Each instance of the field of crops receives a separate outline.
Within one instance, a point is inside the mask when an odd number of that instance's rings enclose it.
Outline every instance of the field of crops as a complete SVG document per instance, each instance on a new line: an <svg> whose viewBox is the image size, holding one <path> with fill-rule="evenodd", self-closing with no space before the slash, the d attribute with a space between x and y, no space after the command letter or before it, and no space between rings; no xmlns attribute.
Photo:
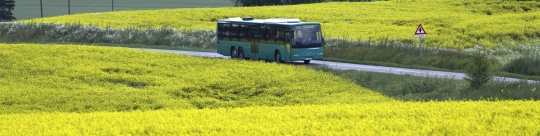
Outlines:
<svg viewBox="0 0 540 136"><path fill-rule="evenodd" d="M277 106L288 105L343 103L362 103L380 101L388 101L389 99L331 74L318 71L302 66L285 66L272 63L203 58L164 53L159 53L122 48L93 47L72 45L1 44L0 44L0 100L0 114L11 113L52 112L75 112L118 111L205 108L228 107L241 107L259 105Z"/></svg>
<svg viewBox="0 0 540 136"><path fill-rule="evenodd" d="M233 17L275 18L279 17L298 18L304 21L316 21L322 23L324 34L328 37L377 41L386 40L396 40L410 42L418 42L412 37L418 24L423 24L428 34L425 43L430 46L446 47L462 49L478 45L488 47L495 47L502 44L509 45L536 40L540 37L540 3L532 1L470 0L460 0L456 1L442 0L435 1L431 0L415 0L413 1L391 1L348 3L347 2L284 6L247 7L207 8L126 11L116 12L90 13L31 20L26 22L79 23L87 25L96 25L104 27L120 28L131 27L139 28L160 27L170 27L180 29L215 29L215 20Z"/></svg>
<svg viewBox="0 0 540 136"><path fill-rule="evenodd" d="M540 101L486 101L404 102L393 100L333 75L301 66L283 65L265 62L204 58L112 47L95 47L74 45L0 44L0 125L0 134L21 135L102 135L150 134L189 135L197 134L228 135L273 135L277 134L308 135L352 135L356 134L379 135L497 135L501 134L518 135L540 135L540 107Z"/></svg>
<svg viewBox="0 0 540 136"><path fill-rule="evenodd" d="M279 107L257 106L229 109L224 108L196 110L171 110L120 112L68 113L40 113L0 115L0 134L33 135L166 135L360 135L497 135L540 135L540 102L530 101L497 101L493 102L481 101L479 102L387 102L364 104L343 104L288 106Z"/></svg>
<svg viewBox="0 0 540 136"><path fill-rule="evenodd" d="M530 135L540 135L540 102L531 100L513 101L480 101L404 102L392 99L357 85L351 81L303 66L287 65L258 61L245 61L198 57L114 47L102 47L65 44L0 44L0 135L309 135ZM32 20L28 22L75 23L115 28L153 28L166 27L180 29L214 29L216 19L240 16L249 16L258 18L293 17L308 21L322 21L326 37L380 41L385 40L415 41L412 35L417 25L422 22L428 33L427 44L433 46L463 48L479 45L493 47L501 43L532 41L539 37L540 21L540 4L534 1L501 1L463 0L453 1L415 0L360 3L329 3L286 6L174 9L106 12L81 14Z"/></svg>

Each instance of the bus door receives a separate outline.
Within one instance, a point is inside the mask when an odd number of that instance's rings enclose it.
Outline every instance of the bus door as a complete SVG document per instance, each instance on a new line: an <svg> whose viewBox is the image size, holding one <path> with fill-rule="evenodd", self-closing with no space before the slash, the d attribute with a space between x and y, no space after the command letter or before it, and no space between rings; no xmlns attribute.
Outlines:
<svg viewBox="0 0 540 136"><path fill-rule="evenodd" d="M294 37L294 31L286 31L285 38L285 42L287 53L287 57L290 58L291 52L291 44L293 40L292 40Z"/></svg>
<svg viewBox="0 0 540 136"><path fill-rule="evenodd" d="M258 58L259 48L258 44L260 36L259 33L259 28L255 27L251 27L250 30L250 34L249 39L251 43L251 51L254 58Z"/></svg>

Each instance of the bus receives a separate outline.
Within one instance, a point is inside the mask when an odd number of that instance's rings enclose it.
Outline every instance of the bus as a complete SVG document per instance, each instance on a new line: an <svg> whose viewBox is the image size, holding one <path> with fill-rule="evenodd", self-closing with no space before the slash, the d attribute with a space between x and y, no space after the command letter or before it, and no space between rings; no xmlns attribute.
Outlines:
<svg viewBox="0 0 540 136"><path fill-rule="evenodd" d="M323 56L323 50L324 40L321 29L320 23L316 22L302 22L298 19L290 18L261 19L245 18L229 18L227 19L221 19L217 21L217 30L216 34L217 40L217 53L226 56L239 59L257 59L274 61L279 62L285 62L302 61L307 64L309 64L311 60L322 60Z"/></svg>

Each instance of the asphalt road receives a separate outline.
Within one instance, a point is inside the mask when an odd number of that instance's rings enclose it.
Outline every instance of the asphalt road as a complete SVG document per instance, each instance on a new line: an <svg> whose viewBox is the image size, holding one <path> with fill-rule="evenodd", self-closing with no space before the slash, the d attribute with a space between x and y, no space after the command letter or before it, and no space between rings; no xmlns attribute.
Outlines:
<svg viewBox="0 0 540 136"><path fill-rule="evenodd" d="M430 77L452 78L455 79L462 79L467 76L463 73L451 72L424 70L415 69L401 68L392 67L378 66L369 65L346 63L328 61L324 61L312 60L310 65L328 65L330 68L342 70L353 70L375 72L386 73L408 75ZM175 53L181 54L185 54L193 56L209 57L218 58L228 58L228 56L224 56L216 53L210 52L202 52L186 51L174 50L152 49L141 49L144 50ZM501 77L495 76L493 80L499 81L512 82L525 81L522 79L511 78L505 77ZM536 83L540 81L530 80L526 80L530 83ZM296 64L303 64L303 62L293 63Z"/></svg>

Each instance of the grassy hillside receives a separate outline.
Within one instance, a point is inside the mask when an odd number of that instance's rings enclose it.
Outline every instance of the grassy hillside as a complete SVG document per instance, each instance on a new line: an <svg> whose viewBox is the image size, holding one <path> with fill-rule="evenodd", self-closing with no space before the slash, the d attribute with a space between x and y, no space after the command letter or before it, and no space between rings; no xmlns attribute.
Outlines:
<svg viewBox="0 0 540 136"><path fill-rule="evenodd" d="M186 8L209 7L218 7L235 6L230 0L195 0L197 1L189 0L117 0L69 0L71 14L94 12L104 12L111 11L113 8L112 2L114 1L114 11L127 10L158 9L169 8ZM14 16L19 20L37 18L41 18L41 13L40 0L17 0L15 9L13 12ZM42 0L43 8L43 16L46 17L66 15L68 14L68 0Z"/></svg>
<svg viewBox="0 0 540 136"><path fill-rule="evenodd" d="M25 22L79 23L86 25L97 25L103 27L121 28L132 27L138 28L161 27L168 27L180 29L215 29L215 20L232 17L274 18L279 17L299 18L304 21L314 21L322 23L325 36L335 38L342 38L381 42L397 40L408 43L417 43L418 39L412 38L418 24L423 24L428 35L424 44L431 46L456 48L460 49L472 47L478 45L493 48L500 45L509 46L525 42L532 42L540 37L540 11L540 3L533 1L468 0L450 1L416 0L414 1L394 1L349 3L345 2L284 6L209 8L176 9L129 11L80 14L31 20Z"/></svg>
<svg viewBox="0 0 540 136"><path fill-rule="evenodd" d="M145 110L238 107L262 105L274 106L342 103L366 103L378 101L389 101L390 99L336 76L301 66L280 65L272 63L202 58L166 53L160 53L121 48L94 47L71 45L4 44L0 44L0 91L0 114L13 113L46 112L77 112Z"/></svg>

